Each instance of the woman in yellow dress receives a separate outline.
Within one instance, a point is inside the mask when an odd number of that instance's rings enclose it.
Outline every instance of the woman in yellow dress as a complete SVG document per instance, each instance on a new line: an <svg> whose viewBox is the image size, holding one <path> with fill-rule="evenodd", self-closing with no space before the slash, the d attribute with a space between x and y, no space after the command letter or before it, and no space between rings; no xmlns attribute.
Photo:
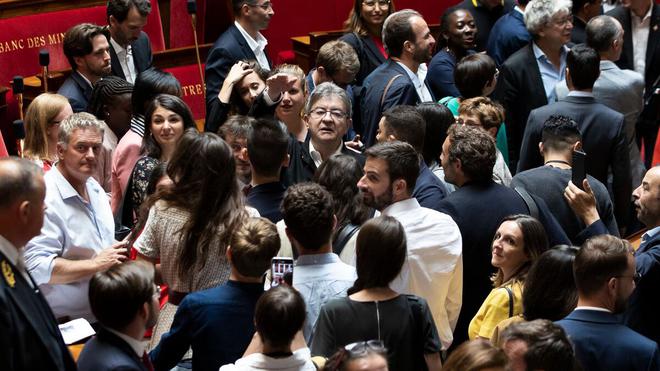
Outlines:
<svg viewBox="0 0 660 371"><path fill-rule="evenodd" d="M522 313L522 294L525 278L531 265L542 253L548 249L548 240L543 226L535 219L527 215L514 215L504 219L493 238L491 264L499 270L493 277L494 288L490 293L471 322L468 329L468 335L470 339L481 338L490 339L496 326L504 319L515 316Z"/></svg>

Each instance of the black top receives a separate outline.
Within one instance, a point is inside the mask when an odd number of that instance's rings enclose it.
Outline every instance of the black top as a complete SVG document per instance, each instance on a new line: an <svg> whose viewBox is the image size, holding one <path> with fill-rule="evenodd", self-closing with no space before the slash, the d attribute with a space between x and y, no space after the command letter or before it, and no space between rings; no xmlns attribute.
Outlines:
<svg viewBox="0 0 660 371"><path fill-rule="evenodd" d="M286 188L279 182L272 182L254 186L250 189L246 201L248 205L255 208L261 216L266 218L275 223L282 219L282 215L280 209L280 205L283 199Z"/></svg>
<svg viewBox="0 0 660 371"><path fill-rule="evenodd" d="M311 348L312 354L328 357L335 353L337 349L354 342L379 339L379 328L380 323L380 338L388 350L388 358L389 368L393 370L427 370L423 354L435 353L439 352L441 348L439 337L426 300L412 295L400 295L395 298L379 302L360 302L352 300L347 297L330 301L323 306L319 315Z"/></svg>
<svg viewBox="0 0 660 371"><path fill-rule="evenodd" d="M488 39L491 29L497 20L503 15L513 10L515 3L511 0L503 0L502 4L490 9L485 6L478 0L463 0L462 2L456 5L451 9L464 9L469 11L472 15L477 27L476 42L477 46L476 49L478 52L485 51Z"/></svg>

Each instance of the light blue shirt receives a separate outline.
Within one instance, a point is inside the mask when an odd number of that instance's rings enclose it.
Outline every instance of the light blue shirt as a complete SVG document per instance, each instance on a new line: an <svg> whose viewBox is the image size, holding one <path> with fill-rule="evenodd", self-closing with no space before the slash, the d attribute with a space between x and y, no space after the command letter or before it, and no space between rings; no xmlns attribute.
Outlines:
<svg viewBox="0 0 660 371"><path fill-rule="evenodd" d="M347 291L353 284L357 277L355 268L342 262L335 253L325 253L324 254L302 255L295 262L293 274L293 287L300 292L306 303L306 320L303 329L303 333L308 344L311 344L313 332L321 307L327 302L336 298L345 297Z"/></svg>
<svg viewBox="0 0 660 371"><path fill-rule="evenodd" d="M538 47L536 43L532 43L534 55L538 65L547 99L549 103L555 102L557 98L555 87L561 81L565 80L566 60L567 54L569 50L566 46L562 47L560 58L560 66L559 70L551 63L543 51Z"/></svg>
<svg viewBox="0 0 660 371"><path fill-rule="evenodd" d="M55 165L44 177L46 188L45 204L47 208L41 233L28 242L25 248L25 262L27 268L44 295L56 317L68 316L72 319L82 317L91 321L96 321L91 311L88 299L88 288L89 278L68 284L48 284L51 278L55 258L59 257L71 260L81 260L93 258L103 249L112 245L114 241L114 221L107 195L97 181L90 176L85 184L90 203L84 200L59 171Z"/></svg>

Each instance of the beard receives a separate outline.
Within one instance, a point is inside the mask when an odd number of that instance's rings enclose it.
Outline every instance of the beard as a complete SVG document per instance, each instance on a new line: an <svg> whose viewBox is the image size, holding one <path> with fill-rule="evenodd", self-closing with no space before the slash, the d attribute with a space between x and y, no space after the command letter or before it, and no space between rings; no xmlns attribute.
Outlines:
<svg viewBox="0 0 660 371"><path fill-rule="evenodd" d="M392 198L393 200L392 193L393 189L391 183L387 189L382 195L376 196L369 192L362 192L362 198L363 202L366 206L371 207L377 210L381 211L392 204Z"/></svg>
<svg viewBox="0 0 660 371"><path fill-rule="evenodd" d="M616 299L614 306L613 314L620 314L626 311L628 304L628 299L621 295L616 298Z"/></svg>

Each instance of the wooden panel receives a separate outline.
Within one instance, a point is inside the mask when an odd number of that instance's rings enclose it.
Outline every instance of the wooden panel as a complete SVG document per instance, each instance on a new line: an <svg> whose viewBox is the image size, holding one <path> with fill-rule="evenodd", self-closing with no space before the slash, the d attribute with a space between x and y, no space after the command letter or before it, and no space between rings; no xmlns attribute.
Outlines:
<svg viewBox="0 0 660 371"><path fill-rule="evenodd" d="M4 19L19 16L37 14L47 12L57 11L87 7L97 6L106 4L107 0L71 0L67 1L57 0L0 0L0 19Z"/></svg>

